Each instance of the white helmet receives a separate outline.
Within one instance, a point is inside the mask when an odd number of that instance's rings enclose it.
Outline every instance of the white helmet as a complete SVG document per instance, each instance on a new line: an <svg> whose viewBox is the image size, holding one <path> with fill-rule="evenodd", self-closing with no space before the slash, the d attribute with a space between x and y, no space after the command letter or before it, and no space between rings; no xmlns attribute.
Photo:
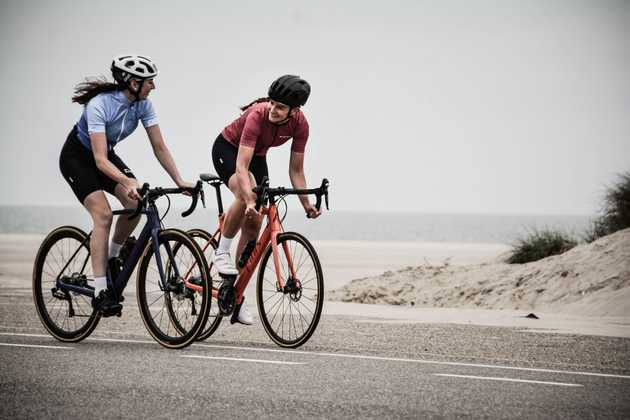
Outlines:
<svg viewBox="0 0 630 420"><path fill-rule="evenodd" d="M111 67L113 78L120 83L126 84L130 79L138 79L142 80L154 78L158 73L156 64L149 58L145 56L135 55L121 55L115 57L112 62Z"/></svg>

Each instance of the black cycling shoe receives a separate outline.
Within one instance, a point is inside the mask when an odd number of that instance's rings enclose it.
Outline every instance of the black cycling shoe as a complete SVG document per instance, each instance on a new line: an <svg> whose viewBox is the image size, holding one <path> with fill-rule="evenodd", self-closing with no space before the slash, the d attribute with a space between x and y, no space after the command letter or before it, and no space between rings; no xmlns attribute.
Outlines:
<svg viewBox="0 0 630 420"><path fill-rule="evenodd" d="M120 314L122 309L122 305L117 302L115 298L111 296L110 290L101 290L98 296L92 299L92 305L93 309L99 311L103 317L107 317Z"/></svg>

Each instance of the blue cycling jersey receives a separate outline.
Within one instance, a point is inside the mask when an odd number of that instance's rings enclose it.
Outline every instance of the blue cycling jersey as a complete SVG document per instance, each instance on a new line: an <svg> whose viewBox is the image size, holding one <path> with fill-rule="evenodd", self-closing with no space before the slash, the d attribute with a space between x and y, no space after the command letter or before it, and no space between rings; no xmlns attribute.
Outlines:
<svg viewBox="0 0 630 420"><path fill-rule="evenodd" d="M105 133L108 145L108 150L112 150L116 144L128 136L137 128L139 119L145 128L159 124L152 104L148 99L132 102L126 97L122 91L113 91L99 94L90 100L86 106L77 124L79 141L88 149L92 151L89 133Z"/></svg>

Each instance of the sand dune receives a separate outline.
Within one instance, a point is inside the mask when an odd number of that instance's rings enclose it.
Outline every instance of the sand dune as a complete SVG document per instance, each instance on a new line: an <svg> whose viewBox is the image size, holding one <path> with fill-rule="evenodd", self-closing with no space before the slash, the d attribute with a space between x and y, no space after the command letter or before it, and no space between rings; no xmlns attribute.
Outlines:
<svg viewBox="0 0 630 420"><path fill-rule="evenodd" d="M436 307L533 310L595 316L630 316L630 228L599 239L591 244L580 245L565 253L528 264L514 265L498 262L463 266L431 265L410 266L396 271L389 271L377 276L356 279L341 288L328 293L328 299L347 302L374 303Z"/></svg>

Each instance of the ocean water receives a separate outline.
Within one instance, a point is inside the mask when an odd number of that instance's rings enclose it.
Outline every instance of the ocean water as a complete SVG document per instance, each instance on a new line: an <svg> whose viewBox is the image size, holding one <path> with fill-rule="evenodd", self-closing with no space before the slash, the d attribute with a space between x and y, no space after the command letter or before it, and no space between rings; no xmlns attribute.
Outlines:
<svg viewBox="0 0 630 420"><path fill-rule="evenodd" d="M585 216L500 215L399 213L377 213L334 211L327 212L315 220L308 220L301 211L292 210L283 223L285 230L299 232L314 240L360 240L440 242L493 243L510 244L533 229L552 228L578 236L590 225L591 217ZM81 207L0 206L0 233L29 233L44 234L54 228L63 225L75 225L87 231L91 230L91 220L86 210ZM185 229L198 228L214 231L217 225L217 211L200 208L188 218L181 218L182 209L171 209L164 219L165 226Z"/></svg>

